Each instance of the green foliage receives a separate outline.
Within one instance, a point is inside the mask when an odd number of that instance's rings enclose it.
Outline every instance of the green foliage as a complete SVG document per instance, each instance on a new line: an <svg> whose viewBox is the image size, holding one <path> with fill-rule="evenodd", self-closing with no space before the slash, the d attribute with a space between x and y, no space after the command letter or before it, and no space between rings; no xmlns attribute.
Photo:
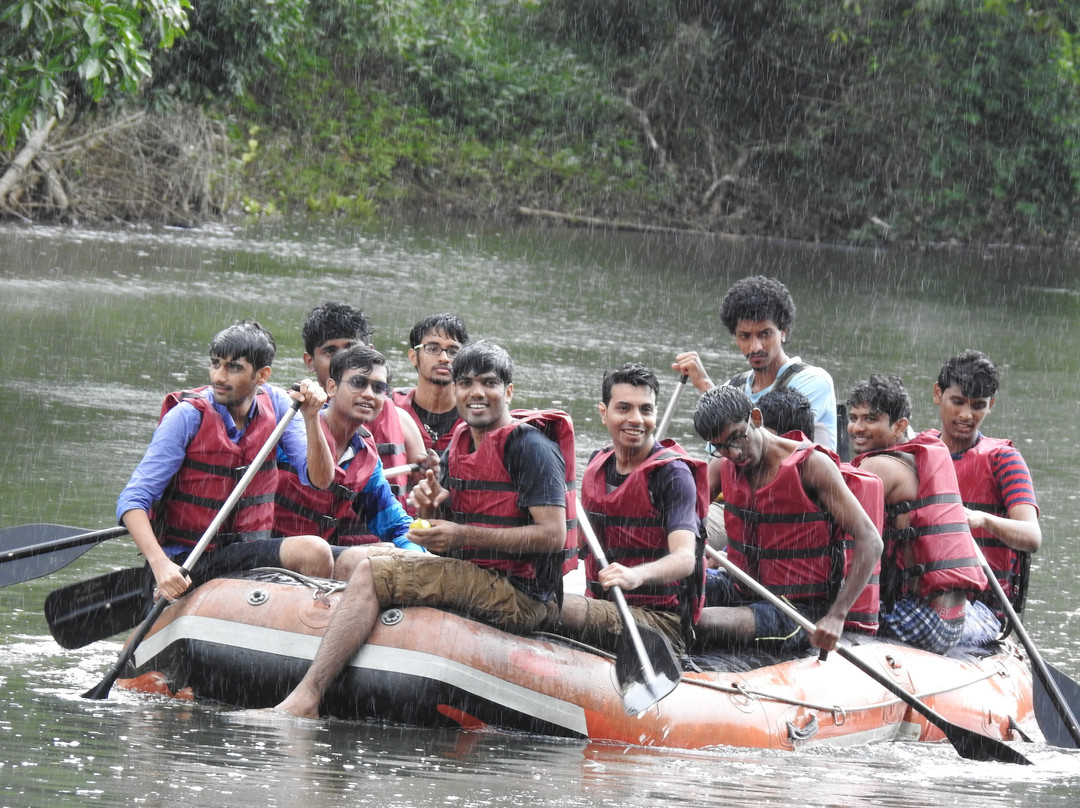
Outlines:
<svg viewBox="0 0 1080 808"><path fill-rule="evenodd" d="M274 0L270 2L254 2L250 0L201 0L193 4L189 17L189 33L171 49L158 54L153 63L153 77L151 88L158 96L154 101L163 105L175 97L188 102L202 103L223 96L241 96L273 70L279 70L287 66L282 52L294 38L307 30L304 17L308 0Z"/></svg>
<svg viewBox="0 0 1080 808"><path fill-rule="evenodd" d="M147 38L167 49L185 29L188 0L84 0L75 3L64 0L28 0L4 3L0 15L0 130L8 147L13 146L21 126L29 122L40 127L49 116L63 117L70 102L100 102L112 93L132 94L150 73L150 54L143 46Z"/></svg>

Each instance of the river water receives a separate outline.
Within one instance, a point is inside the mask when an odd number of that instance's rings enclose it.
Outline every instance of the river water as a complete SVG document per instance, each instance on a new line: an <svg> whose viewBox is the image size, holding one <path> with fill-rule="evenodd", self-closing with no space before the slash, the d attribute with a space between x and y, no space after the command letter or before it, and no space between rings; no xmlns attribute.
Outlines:
<svg viewBox="0 0 1080 808"><path fill-rule="evenodd" d="M376 326L375 340L402 384L412 377L405 355L409 325L429 312L455 310L467 319L474 337L489 337L507 347L517 362L515 405L562 407L575 418L580 462L606 438L594 409L603 370L633 359L665 369L676 352L696 347L717 381L746 367L717 320L718 301L732 280L762 272L785 280L800 307L789 351L830 370L841 397L850 383L875 371L897 371L912 394L916 427L935 426L930 387L944 358L970 346L984 350L1003 367L1003 390L984 431L1013 438L1031 466L1042 510L1044 547L1034 560L1026 625L1045 657L1075 679L1080 677L1080 514L1077 433L1077 381L1080 362L1080 278L1074 256L1023 252L893 253L694 237L484 227L399 225L384 230L274 223L253 227L184 231L0 226L0 528L45 521L94 528L112 526L115 499L150 438L163 393L206 380L206 345L215 331L238 317L256 317L273 331L280 345L272 380L285 384L304 375L299 327L309 308L331 298L362 307ZM45 597L55 587L137 562L132 544L124 539L104 543L53 575L0 589L0 807L73 805L388 806L776 806L1069 806L1080 788L1080 754L1038 745L1023 750L1037 765L1020 767L963 761L949 746L902 745L776 753L726 748L697 753L637 749L505 734L432 731L331 721L302 726L236 724L221 707L136 696L114 689L108 701L87 702L78 695L99 681L121 648L118 640L66 652L52 642L41 609ZM689 418L695 394L688 390L669 432L700 453ZM663 403L675 377L664 375Z"/></svg>

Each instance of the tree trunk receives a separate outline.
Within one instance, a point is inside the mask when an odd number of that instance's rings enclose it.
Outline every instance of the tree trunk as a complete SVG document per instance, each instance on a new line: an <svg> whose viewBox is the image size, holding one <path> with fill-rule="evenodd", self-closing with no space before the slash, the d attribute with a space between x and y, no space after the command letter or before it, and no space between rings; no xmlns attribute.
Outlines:
<svg viewBox="0 0 1080 808"><path fill-rule="evenodd" d="M44 146L51 131L56 123L56 116L50 116L46 123L31 132L24 147L16 156L0 180L0 209L6 209L10 207L8 203L8 196L18 185L27 168L31 165Z"/></svg>

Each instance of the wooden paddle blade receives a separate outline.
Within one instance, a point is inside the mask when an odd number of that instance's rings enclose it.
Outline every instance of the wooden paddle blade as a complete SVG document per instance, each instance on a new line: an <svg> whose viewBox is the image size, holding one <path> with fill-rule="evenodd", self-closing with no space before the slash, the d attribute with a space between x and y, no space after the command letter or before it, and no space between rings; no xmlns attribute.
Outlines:
<svg viewBox="0 0 1080 808"><path fill-rule="evenodd" d="M1038 725L1048 743L1063 748L1078 748L1076 741L1041 677L1036 675L1034 683L1034 708ZM1044 662L1046 668L1073 715L1077 715L1080 704L1080 685L1049 663Z"/></svg>
<svg viewBox="0 0 1080 808"><path fill-rule="evenodd" d="M45 600L44 611L52 636L60 646L66 649L75 649L132 629L145 617L150 607L150 599L144 567L133 567L115 571L99 577L60 588L50 593Z"/></svg>
<svg viewBox="0 0 1080 808"><path fill-rule="evenodd" d="M646 656L653 668L653 676L645 670L628 632L622 632L615 665L616 674L627 715L638 715L669 694L681 681L682 671L669 641L661 633L638 622L637 627Z"/></svg>

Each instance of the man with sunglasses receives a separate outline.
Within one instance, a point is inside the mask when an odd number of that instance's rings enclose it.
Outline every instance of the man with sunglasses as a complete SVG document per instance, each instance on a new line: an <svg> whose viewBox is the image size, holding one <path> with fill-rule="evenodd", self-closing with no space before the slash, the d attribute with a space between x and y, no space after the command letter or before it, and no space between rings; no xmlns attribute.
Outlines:
<svg viewBox="0 0 1080 808"><path fill-rule="evenodd" d="M379 352L359 344L335 352L328 363L326 385L329 404L321 411L320 423L335 462L333 483L322 489L305 485L289 465L280 463L274 522L276 534L284 536L315 534L340 547L371 543L381 540L392 542L400 548L424 551L405 537L412 520L390 490L373 440L365 425L373 420L391 393L386 359Z"/></svg>
<svg viewBox="0 0 1080 808"><path fill-rule="evenodd" d="M402 411L408 414L419 428L426 448L441 452L448 446L453 430L461 420L458 414L452 385L451 364L462 348L469 340L466 324L456 314L445 313L428 316L416 323L409 333L409 361L417 371L416 387L394 390L394 404Z"/></svg>
<svg viewBox="0 0 1080 808"><path fill-rule="evenodd" d="M337 301L329 301L310 310L301 329L305 352L303 356L305 364L324 388L327 383L329 364L335 354L355 345L371 346L371 329L368 319L363 312L349 304ZM394 405L392 398L385 398L374 419L365 425L372 436L384 467L397 467L413 463L434 463L434 456L427 453L422 433L408 413L402 411ZM409 473L403 473L388 480L396 497L404 506L409 486L419 478L411 478Z"/></svg>
<svg viewBox="0 0 1080 808"><path fill-rule="evenodd" d="M837 456L817 444L778 436L763 426L762 415L742 390L726 384L706 391L694 409L695 430L710 444L710 455L720 459L720 483L723 495L729 560L790 603L817 626L810 636L773 605L742 589L722 571L697 624L697 635L704 646L752 647L775 653L798 653L811 645L828 651L835 647L852 607L868 584L881 553L882 539L873 522L843 479ZM850 562L844 571L843 547L846 536L855 543Z"/></svg>

